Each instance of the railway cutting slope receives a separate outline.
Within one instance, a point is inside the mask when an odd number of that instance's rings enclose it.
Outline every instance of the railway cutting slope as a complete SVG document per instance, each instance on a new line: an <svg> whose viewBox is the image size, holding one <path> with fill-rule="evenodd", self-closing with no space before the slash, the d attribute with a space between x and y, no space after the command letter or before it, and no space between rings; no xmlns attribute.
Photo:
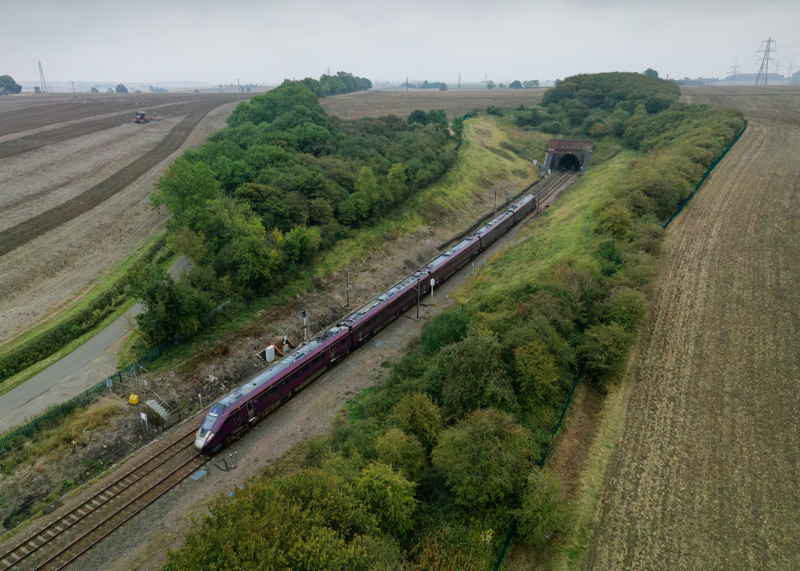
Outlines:
<svg viewBox="0 0 800 571"><path fill-rule="evenodd" d="M589 570L765 569L800 569L800 356L800 160L800 91L779 94L703 89L685 90L688 101L741 108L750 124L746 132L670 230L668 254L626 412L626 419L602 493L600 518L588 556Z"/></svg>

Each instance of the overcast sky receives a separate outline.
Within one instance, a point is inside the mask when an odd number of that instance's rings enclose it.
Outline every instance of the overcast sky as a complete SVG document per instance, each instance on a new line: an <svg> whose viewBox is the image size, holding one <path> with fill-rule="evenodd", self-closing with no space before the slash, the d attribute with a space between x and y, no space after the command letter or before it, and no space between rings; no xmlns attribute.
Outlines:
<svg viewBox="0 0 800 571"><path fill-rule="evenodd" d="M0 0L1 45L0 74L11 74L19 83L38 84L38 60L42 61L47 81L120 82L188 82L277 84L285 78L318 77L327 71L343 70L377 81L411 79L453 82L483 80L486 74L493 81L561 78L578 73L656 69L662 77L724 77L737 59L744 72L757 72L756 52L770 35L778 41L781 71L787 71L792 58L800 71L800 0L723 1L691 0L553 0L457 0L296 0L292 1L214 0Z"/></svg>

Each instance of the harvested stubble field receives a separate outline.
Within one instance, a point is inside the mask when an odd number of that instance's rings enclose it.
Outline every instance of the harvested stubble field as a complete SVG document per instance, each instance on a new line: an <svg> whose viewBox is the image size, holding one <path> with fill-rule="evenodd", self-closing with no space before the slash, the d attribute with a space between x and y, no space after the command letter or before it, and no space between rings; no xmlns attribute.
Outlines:
<svg viewBox="0 0 800 571"><path fill-rule="evenodd" d="M442 109L451 117L465 114L475 108L479 108L483 111L490 106L505 108L512 108L523 104L527 106L535 105L541 100L546 89L460 90L455 89L446 91L413 89L408 92L383 90L360 92L332 97L321 100L322 107L330 114L345 119L355 119L365 117L376 117L393 114L405 117L417 109L428 111L435 109Z"/></svg>
<svg viewBox="0 0 800 571"><path fill-rule="evenodd" d="M184 149L201 145L210 133L225 126L224 121L237 103L236 95L210 95L178 97L132 95L72 100L59 95L40 99L31 97L28 107L19 103L23 98L0 102L0 153L4 162L0 174L0 212L4 218L0 228L0 344L52 316L90 290L105 273L137 251L163 225L166 215L149 209L148 202L152 187L163 169ZM157 111L164 121L140 125L132 124L133 110Z"/></svg>
<svg viewBox="0 0 800 571"><path fill-rule="evenodd" d="M651 319L633 377L623 428L601 497L601 511L587 561L589 569L800 569L800 378L800 311L800 257L800 90L739 88L693 88L684 90L685 101L741 108L750 124L746 132L670 230L668 253Z"/></svg>

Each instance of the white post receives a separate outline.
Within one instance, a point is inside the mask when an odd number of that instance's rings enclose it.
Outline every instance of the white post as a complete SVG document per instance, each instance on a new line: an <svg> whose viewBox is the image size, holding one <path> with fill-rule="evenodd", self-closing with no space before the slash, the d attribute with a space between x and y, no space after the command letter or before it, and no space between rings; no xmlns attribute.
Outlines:
<svg viewBox="0 0 800 571"><path fill-rule="evenodd" d="M471 274L469 275L474 275L475 271L475 266L474 262L472 262L471 269Z"/></svg>
<svg viewBox="0 0 800 571"><path fill-rule="evenodd" d="M200 404L200 409L204 408L202 406L202 398L200 393L198 393L198 396Z"/></svg>
<svg viewBox="0 0 800 571"><path fill-rule="evenodd" d="M431 305L435 304L434 303L434 291L435 279L433 278L432 277L430 281L431 291Z"/></svg>

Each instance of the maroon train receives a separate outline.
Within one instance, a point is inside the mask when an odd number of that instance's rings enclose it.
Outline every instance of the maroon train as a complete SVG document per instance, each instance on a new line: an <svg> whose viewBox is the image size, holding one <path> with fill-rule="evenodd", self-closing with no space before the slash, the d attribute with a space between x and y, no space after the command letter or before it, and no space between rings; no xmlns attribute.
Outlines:
<svg viewBox="0 0 800 571"><path fill-rule="evenodd" d="M537 206L537 197L528 194L473 233L417 271L364 305L332 327L312 338L309 342L267 369L211 406L196 436L195 447L204 452L215 452L232 439L239 437L253 423L261 419L307 385L413 305L431 289L431 279L437 284L442 283L491 245Z"/></svg>

